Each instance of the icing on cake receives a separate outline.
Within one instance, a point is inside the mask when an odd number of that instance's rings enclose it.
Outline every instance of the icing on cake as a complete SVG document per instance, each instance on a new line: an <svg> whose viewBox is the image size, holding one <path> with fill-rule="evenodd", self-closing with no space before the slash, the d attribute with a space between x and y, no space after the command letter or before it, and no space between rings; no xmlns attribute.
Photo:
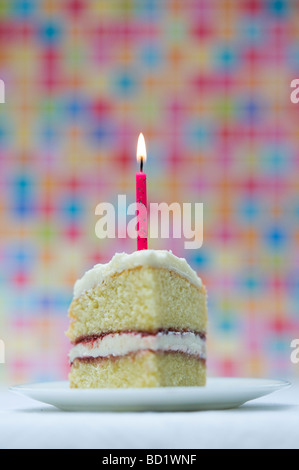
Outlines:
<svg viewBox="0 0 299 470"><path fill-rule="evenodd" d="M202 287L202 282L195 271L192 269L184 258L180 258L174 255L171 251L163 250L140 250L130 254L124 253L116 253L111 260L111 261L105 264L98 264L84 274L82 278L76 281L73 294L76 299L85 292L100 284L108 277L121 272L143 266L146 266L154 268L164 268L175 272L186 279L192 284L198 287Z"/></svg>

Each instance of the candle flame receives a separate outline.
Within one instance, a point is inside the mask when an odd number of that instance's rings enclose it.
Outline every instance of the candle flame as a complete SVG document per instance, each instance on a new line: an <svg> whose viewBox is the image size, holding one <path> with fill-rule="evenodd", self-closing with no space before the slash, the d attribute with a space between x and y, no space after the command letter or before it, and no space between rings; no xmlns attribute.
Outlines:
<svg viewBox="0 0 299 470"><path fill-rule="evenodd" d="M141 132L138 139L137 150L137 161L140 162L141 162L142 159L144 163L145 162L147 158L147 155L145 141L144 137L142 133Z"/></svg>

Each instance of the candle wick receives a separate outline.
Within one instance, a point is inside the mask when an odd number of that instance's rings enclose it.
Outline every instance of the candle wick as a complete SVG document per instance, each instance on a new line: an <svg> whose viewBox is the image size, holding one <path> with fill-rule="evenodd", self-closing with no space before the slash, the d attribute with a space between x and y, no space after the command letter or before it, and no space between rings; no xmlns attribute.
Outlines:
<svg viewBox="0 0 299 470"><path fill-rule="evenodd" d="M140 172L143 172L143 158L141 155L140 162Z"/></svg>

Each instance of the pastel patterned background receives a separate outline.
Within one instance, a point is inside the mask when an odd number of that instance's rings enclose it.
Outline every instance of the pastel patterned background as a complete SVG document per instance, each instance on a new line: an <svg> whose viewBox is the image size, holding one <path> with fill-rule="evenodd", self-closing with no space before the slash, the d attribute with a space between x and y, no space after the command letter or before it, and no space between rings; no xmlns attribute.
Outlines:
<svg viewBox="0 0 299 470"><path fill-rule="evenodd" d="M204 202L204 244L200 250L184 250L184 240L149 240L151 248L171 248L177 255L186 257L207 284L209 295L209 375L260 376L286 378L298 376L299 366L290 362L290 340L299 337L299 227L299 107L290 102L290 81L299 77L299 1L290 0L0 0L0 77L6 83L6 103L0 107L0 336L6 347L6 363L0 365L0 380L11 383L66 378L68 371L67 354L70 346L64 335L68 323L67 316L74 281L95 263L108 261L116 251L133 251L137 247L134 240L99 240L95 235L95 207L100 202L116 203L118 194L127 194L128 203L135 201L135 150L139 131L144 133L148 149L148 197L150 202Z"/></svg>

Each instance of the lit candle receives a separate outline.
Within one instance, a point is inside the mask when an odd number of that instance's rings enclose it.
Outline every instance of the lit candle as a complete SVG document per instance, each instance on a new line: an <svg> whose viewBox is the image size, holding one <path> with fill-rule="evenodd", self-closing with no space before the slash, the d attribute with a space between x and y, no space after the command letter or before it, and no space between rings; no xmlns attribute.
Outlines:
<svg viewBox="0 0 299 470"><path fill-rule="evenodd" d="M137 160L140 164L140 172L136 173L136 193L137 215L137 250L142 250L147 249L147 198L146 177L146 173L143 172L143 165L146 160L146 149L144 137L142 133L139 136L137 148Z"/></svg>

